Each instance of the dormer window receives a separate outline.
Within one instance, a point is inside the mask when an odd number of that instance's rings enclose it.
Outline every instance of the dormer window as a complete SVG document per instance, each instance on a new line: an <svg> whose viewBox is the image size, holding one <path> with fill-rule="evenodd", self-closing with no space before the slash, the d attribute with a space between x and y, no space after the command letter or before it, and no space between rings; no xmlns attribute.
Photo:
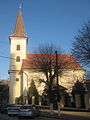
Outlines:
<svg viewBox="0 0 90 120"><path fill-rule="evenodd" d="M18 50L20 50L20 45L17 45L16 50L20 51Z"/></svg>
<svg viewBox="0 0 90 120"><path fill-rule="evenodd" d="M16 61L16 62L20 62L20 56L17 56Z"/></svg>

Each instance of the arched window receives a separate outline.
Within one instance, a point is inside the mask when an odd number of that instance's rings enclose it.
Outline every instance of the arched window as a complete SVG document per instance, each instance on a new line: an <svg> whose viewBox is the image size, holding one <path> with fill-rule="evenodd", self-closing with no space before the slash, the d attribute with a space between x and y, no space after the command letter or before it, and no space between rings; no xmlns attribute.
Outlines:
<svg viewBox="0 0 90 120"><path fill-rule="evenodd" d="M20 62L20 56L17 56L16 61L16 62Z"/></svg>
<svg viewBox="0 0 90 120"><path fill-rule="evenodd" d="M20 45L17 45L17 46L16 50L20 50Z"/></svg>

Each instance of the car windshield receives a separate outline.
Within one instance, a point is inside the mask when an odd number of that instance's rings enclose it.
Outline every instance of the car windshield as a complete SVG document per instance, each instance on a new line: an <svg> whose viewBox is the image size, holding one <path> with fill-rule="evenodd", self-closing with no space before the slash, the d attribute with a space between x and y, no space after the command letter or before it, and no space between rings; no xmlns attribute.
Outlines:
<svg viewBox="0 0 90 120"><path fill-rule="evenodd" d="M12 107L8 107L8 109L16 109L20 107L18 106L10 106Z"/></svg>
<svg viewBox="0 0 90 120"><path fill-rule="evenodd" d="M8 107L17 106L15 104L7 104L6 107Z"/></svg>
<svg viewBox="0 0 90 120"><path fill-rule="evenodd" d="M20 109L31 109L33 107L31 106L21 106Z"/></svg>

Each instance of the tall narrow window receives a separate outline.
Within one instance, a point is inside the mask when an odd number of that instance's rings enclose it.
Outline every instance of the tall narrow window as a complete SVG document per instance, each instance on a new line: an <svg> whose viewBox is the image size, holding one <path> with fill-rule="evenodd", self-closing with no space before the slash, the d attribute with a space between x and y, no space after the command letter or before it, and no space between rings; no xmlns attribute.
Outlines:
<svg viewBox="0 0 90 120"><path fill-rule="evenodd" d="M20 62L20 56L17 56L16 61L16 62Z"/></svg>
<svg viewBox="0 0 90 120"><path fill-rule="evenodd" d="M19 50L20 50L20 44L19 46L18 44L16 49Z"/></svg>

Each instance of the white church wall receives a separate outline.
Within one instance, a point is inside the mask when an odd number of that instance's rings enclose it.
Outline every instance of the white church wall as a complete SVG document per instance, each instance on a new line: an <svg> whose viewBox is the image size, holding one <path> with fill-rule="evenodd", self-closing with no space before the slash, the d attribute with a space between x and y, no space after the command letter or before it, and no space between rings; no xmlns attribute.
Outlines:
<svg viewBox="0 0 90 120"><path fill-rule="evenodd" d="M25 73L23 73L24 75L23 75L23 79L24 79L24 90L28 87L29 88L30 87L31 81L33 79L34 82L36 86L36 88L37 88L38 92L41 95L43 92L45 85L44 83L41 83L39 82L39 79L46 79L44 74L40 72L38 72L37 71L35 72L34 70L28 70L28 71L24 71ZM28 81L27 81L27 76L28 76ZM28 82L28 85L27 85L27 82ZM25 74L25 73L27 73ZM26 74L27 74L27 75Z"/></svg>
<svg viewBox="0 0 90 120"><path fill-rule="evenodd" d="M11 66L10 67L11 71L13 69L14 71L14 69L18 70L21 69L22 64L22 60L25 59L26 59L26 43L27 45L26 41L27 43L26 38L17 38L13 37L15 38L11 37L10 50L10 59L11 57L10 64ZM20 62L16 62L16 57L19 56L20 56ZM20 50L18 50L16 49L18 44L19 46L20 44Z"/></svg>
<svg viewBox="0 0 90 120"><path fill-rule="evenodd" d="M10 62L9 75L10 75L9 90L9 96L10 94L9 102L11 103L15 103L15 99L21 96L22 86L21 82L21 78L20 75L19 75L17 70L21 70L22 64L22 60L25 59L26 59L26 50L27 46L26 48L27 43L26 39L28 38L24 38L20 37L22 38L18 37L20 38L16 37L10 37L10 59L11 57ZM20 62L17 62L16 59L18 55L20 58ZM17 45L20 45L20 50L17 50ZM19 81L18 79L19 77Z"/></svg>
<svg viewBox="0 0 90 120"><path fill-rule="evenodd" d="M63 70L62 76L59 76L59 84L66 88L67 88L67 92L71 92L72 90L72 88L74 84L77 80L82 81L83 81L83 77L85 72L84 70ZM39 93L42 94L44 89L45 85L44 83L40 83L39 80L40 79L44 79L45 80L46 79L45 75L41 72L39 72L36 70L37 71L33 70L28 70L26 71L25 71L28 76L28 86L29 88L32 78L34 80L36 87ZM24 73L24 80L25 78L24 85L24 90L26 85L27 87L27 77Z"/></svg>
<svg viewBox="0 0 90 120"><path fill-rule="evenodd" d="M71 92L72 90L72 88L75 82L78 80L82 82L83 82L83 80L85 72L84 70L64 70L62 74L62 77L59 77L60 83L60 84L66 88L67 88L67 92Z"/></svg>
<svg viewBox="0 0 90 120"><path fill-rule="evenodd" d="M15 99L20 96L21 92L20 87L20 78L18 74L16 73L11 73L10 75L9 88L9 94L10 96L9 103L15 103Z"/></svg>

